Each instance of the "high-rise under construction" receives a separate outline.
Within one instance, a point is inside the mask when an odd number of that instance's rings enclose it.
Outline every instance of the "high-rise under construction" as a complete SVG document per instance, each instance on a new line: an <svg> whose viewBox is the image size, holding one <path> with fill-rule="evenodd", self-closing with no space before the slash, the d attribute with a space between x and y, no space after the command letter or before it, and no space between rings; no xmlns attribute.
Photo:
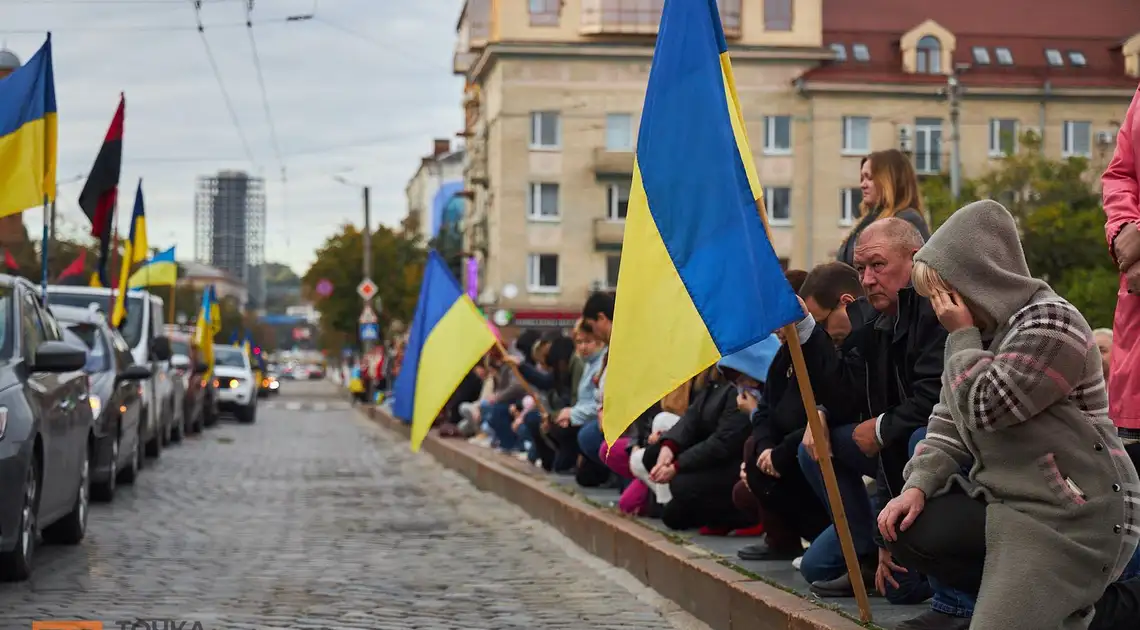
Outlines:
<svg viewBox="0 0 1140 630"><path fill-rule="evenodd" d="M244 283L248 290L251 308L263 308L265 298L264 265L264 251L266 224L264 179L240 171L224 170L215 175L198 177L195 210L195 256L198 261L216 267Z"/></svg>

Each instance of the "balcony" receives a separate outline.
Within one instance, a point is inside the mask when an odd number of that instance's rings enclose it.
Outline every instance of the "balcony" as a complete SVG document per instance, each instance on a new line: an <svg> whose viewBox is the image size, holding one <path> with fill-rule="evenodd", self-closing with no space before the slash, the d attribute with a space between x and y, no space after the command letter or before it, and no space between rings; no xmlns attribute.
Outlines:
<svg viewBox="0 0 1140 630"><path fill-rule="evenodd" d="M620 251L622 246L624 235L625 221L613 221L606 218L598 218L594 220L594 233L595 247L596 251Z"/></svg>
<svg viewBox="0 0 1140 630"><path fill-rule="evenodd" d="M632 177L633 171L635 154L631 151L609 151L602 147L594 148L594 171L597 178L617 177L621 178Z"/></svg>
<svg viewBox="0 0 1140 630"><path fill-rule="evenodd" d="M664 0L581 0L581 15L579 32L584 35L657 35ZM741 12L742 0L717 0L725 37L734 38L741 36Z"/></svg>
<svg viewBox="0 0 1140 630"><path fill-rule="evenodd" d="M491 0L468 0L461 15L457 32L458 38L453 56L453 74L465 74L479 56L480 52L486 45L491 35Z"/></svg>

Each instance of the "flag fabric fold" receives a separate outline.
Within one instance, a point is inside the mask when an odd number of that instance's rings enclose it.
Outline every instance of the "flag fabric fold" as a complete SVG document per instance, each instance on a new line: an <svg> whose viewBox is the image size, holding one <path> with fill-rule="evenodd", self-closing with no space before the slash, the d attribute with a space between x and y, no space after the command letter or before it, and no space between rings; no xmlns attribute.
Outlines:
<svg viewBox="0 0 1140 630"><path fill-rule="evenodd" d="M18 262L17 262L9 249L4 248L4 264L6 269L11 272L19 272L19 267Z"/></svg>
<svg viewBox="0 0 1140 630"><path fill-rule="evenodd" d="M155 254L130 276L128 283L129 288L139 288L149 286L175 286L177 282L177 264L175 260L175 247Z"/></svg>
<svg viewBox="0 0 1140 630"><path fill-rule="evenodd" d="M75 260L62 270L56 280L56 284L68 284L82 281L84 276L86 265L87 249L81 249Z"/></svg>
<svg viewBox="0 0 1140 630"><path fill-rule="evenodd" d="M400 373L394 386L393 412L397 417L411 422L411 449L418 451L429 430L443 407L467 374L495 343L495 338L487 322L479 313L474 303L462 290L439 254L433 250L428 257Z"/></svg>
<svg viewBox="0 0 1140 630"><path fill-rule="evenodd" d="M214 285L209 285L204 289L199 311L196 322L194 340L199 350L202 361L208 366L203 378L203 382L207 382L213 376L214 362L214 337L220 328L219 308L215 298Z"/></svg>
<svg viewBox="0 0 1140 630"><path fill-rule="evenodd" d="M129 237L126 242L121 264L118 285L121 289L116 295L115 304L112 316L112 325L116 327L120 326L126 314L126 297L132 265L141 260L145 260L147 253L147 243L144 207L141 178L136 193L135 203L130 221Z"/></svg>
<svg viewBox="0 0 1140 630"><path fill-rule="evenodd" d="M607 442L613 443L640 413L717 360L751 345L803 316L795 295L784 275L755 200L763 198L736 93L716 0L666 0L663 10L640 123L618 283L604 396L603 429Z"/></svg>
<svg viewBox="0 0 1140 630"><path fill-rule="evenodd" d="M0 217L16 214L33 207L41 206L55 199L58 133L51 37L49 33L44 44L25 64L0 81L0 163L5 164L0 176Z"/></svg>
<svg viewBox="0 0 1140 630"><path fill-rule="evenodd" d="M100 240L98 271L100 286L107 286L112 282L108 277L109 256L112 243L114 214L117 197L117 190L121 172L122 144L125 115L125 97L121 95L120 101L88 177L79 197L79 205L92 224L90 235Z"/></svg>

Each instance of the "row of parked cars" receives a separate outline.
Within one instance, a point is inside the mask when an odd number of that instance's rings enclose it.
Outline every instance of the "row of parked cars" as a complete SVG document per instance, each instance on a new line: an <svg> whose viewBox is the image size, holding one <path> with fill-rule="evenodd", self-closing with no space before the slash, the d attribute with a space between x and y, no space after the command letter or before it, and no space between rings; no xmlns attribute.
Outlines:
<svg viewBox="0 0 1140 630"><path fill-rule="evenodd" d="M215 368L210 376L189 329L165 325L163 299L144 291L130 291L126 299L126 320L119 329L111 328L104 313L110 312L110 290L87 287L49 286L46 306L37 287L24 279L0 274L0 580L23 580L29 576L38 543L77 544L85 537L90 500L111 501L119 483L133 483L149 460L158 458L164 448L217 422L221 412L233 413L242 422L254 423L262 384L255 379L248 355L239 347L214 345Z"/></svg>

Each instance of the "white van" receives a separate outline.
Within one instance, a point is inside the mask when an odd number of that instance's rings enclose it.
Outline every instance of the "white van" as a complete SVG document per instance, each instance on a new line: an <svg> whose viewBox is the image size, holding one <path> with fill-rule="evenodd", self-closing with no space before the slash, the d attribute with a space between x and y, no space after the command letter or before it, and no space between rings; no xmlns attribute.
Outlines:
<svg viewBox="0 0 1140 630"><path fill-rule="evenodd" d="M151 367L153 378L141 381L145 410L143 416L145 425L143 430L147 456L158 457L163 447L169 444L173 427L181 426L181 395L178 379L172 378L169 361L171 356L170 340L164 335L164 303L162 299L144 290L133 289L128 291L126 302L126 320L120 332L132 350L134 363ZM48 285L48 304L97 309L109 314L113 309L111 289L105 288Z"/></svg>

